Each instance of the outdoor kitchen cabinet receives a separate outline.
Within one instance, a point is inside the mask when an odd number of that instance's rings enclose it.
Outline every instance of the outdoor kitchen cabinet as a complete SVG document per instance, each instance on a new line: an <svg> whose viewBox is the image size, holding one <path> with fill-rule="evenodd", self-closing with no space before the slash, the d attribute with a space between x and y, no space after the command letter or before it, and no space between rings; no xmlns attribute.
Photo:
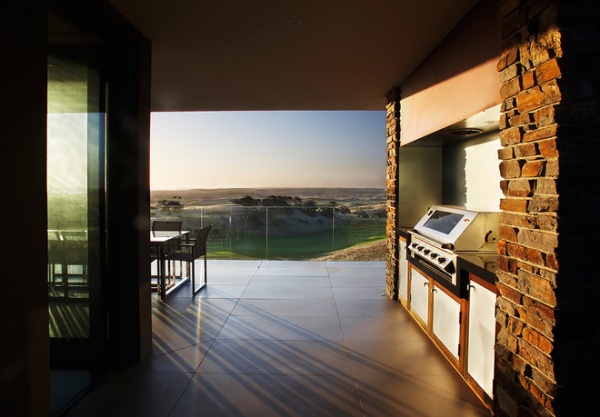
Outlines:
<svg viewBox="0 0 600 417"><path fill-rule="evenodd" d="M424 329L428 332L429 325L430 289L431 283L431 279L421 271L410 264L409 271L410 280L409 285L409 307L410 311Z"/></svg>
<svg viewBox="0 0 600 417"><path fill-rule="evenodd" d="M461 324L462 308L460 299L446 290L434 281L432 287L432 323L431 330L434 337L438 344L441 344L446 352L446 356L450 355L450 359L456 361L455 366L458 366L460 351Z"/></svg>
<svg viewBox="0 0 600 417"><path fill-rule="evenodd" d="M484 401L490 407L493 399L494 362L496 331L496 321L495 316L497 292L495 284L496 277L495 272L497 265L494 261L494 256L486 257L482 256L476 257L463 256L458 263L460 273L466 278L468 277L467 286L468 309L464 326L466 348L463 373L467 381L472 388Z"/></svg>
<svg viewBox="0 0 600 417"><path fill-rule="evenodd" d="M442 286L434 279L418 268L409 263L410 284L409 289L409 301L408 308L414 319L424 330L456 369L460 371L462 350L460 346L463 333L461 316L465 307L465 302Z"/></svg>
<svg viewBox="0 0 600 417"><path fill-rule="evenodd" d="M409 275L407 253L406 249L407 245L407 239L400 234L399 243L399 253L398 266L399 270L398 275L398 298L401 303L405 305L408 303L408 299L409 295L408 291L408 287Z"/></svg>
<svg viewBox="0 0 600 417"><path fill-rule="evenodd" d="M496 295L493 271L482 271L482 268L463 259L459 263L459 274L464 277L460 280L465 289L458 295L444 286L435 278L411 263L408 264L408 297L405 306L416 321L427 334L457 371L462 374L477 394L486 402L493 398L492 392L494 368L495 314ZM468 270L481 272L478 275Z"/></svg>
<svg viewBox="0 0 600 417"><path fill-rule="evenodd" d="M496 295L496 290L490 283L470 273L469 291L469 308L467 336L468 350L465 368L469 383L484 392L478 392L482 397L488 396L491 401L493 397L495 331L496 325L495 317Z"/></svg>

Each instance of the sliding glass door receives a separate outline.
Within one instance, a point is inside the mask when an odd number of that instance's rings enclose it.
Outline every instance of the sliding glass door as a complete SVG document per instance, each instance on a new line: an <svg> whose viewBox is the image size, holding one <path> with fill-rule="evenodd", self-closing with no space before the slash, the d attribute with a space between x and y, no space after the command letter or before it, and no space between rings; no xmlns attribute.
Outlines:
<svg viewBox="0 0 600 417"><path fill-rule="evenodd" d="M84 44L58 45L50 47L48 59L47 177L48 219L48 297L51 370L52 414L58 414L109 369L111 360L109 356L108 312L103 295L106 286L105 213L105 159L106 89L103 77L103 45L98 42Z"/></svg>

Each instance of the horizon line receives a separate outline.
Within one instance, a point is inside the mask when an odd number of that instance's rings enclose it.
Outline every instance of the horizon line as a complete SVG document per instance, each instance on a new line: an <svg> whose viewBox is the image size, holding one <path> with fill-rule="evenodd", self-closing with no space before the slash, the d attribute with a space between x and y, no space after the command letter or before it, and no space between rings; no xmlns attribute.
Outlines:
<svg viewBox="0 0 600 417"><path fill-rule="evenodd" d="M211 188L203 187L189 187L167 188L150 188L150 191L176 191L199 190L216 190L239 189L369 189L386 190L385 185L384 187L364 186L365 187L357 186L352 187L346 186L229 186L227 187L215 187Z"/></svg>

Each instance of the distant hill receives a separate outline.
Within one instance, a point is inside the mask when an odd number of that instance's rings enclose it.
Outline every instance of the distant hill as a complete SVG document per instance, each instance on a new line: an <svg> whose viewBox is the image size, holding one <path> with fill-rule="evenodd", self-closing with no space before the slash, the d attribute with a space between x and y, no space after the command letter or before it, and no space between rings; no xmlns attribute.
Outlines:
<svg viewBox="0 0 600 417"><path fill-rule="evenodd" d="M386 193L384 188L291 188L231 188L209 189L171 190L151 190L151 205L157 205L160 200L176 200L185 207L196 206L208 206L230 204L231 199L249 196L262 199L273 195L299 197L303 200L312 199L320 205L334 201L339 205L345 205L349 207L384 204L386 199Z"/></svg>

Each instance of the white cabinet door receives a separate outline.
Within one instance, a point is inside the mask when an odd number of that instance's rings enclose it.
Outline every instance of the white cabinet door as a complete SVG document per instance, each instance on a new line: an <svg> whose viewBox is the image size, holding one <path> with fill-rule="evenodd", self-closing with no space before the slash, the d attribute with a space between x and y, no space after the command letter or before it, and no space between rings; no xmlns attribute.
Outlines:
<svg viewBox="0 0 600 417"><path fill-rule="evenodd" d="M405 302L408 298L408 263L406 251L406 241L401 239L399 242L400 251L399 258L399 274L398 287L399 295Z"/></svg>
<svg viewBox="0 0 600 417"><path fill-rule="evenodd" d="M469 305L468 350L467 371L490 398L493 398L494 358L495 330L495 316L496 294L475 282L471 281L469 289Z"/></svg>
<svg viewBox="0 0 600 417"><path fill-rule="evenodd" d="M433 287L433 307L432 330L437 339L442 342L451 354L458 360L459 354L460 332L460 303L456 301L435 284Z"/></svg>
<svg viewBox="0 0 600 417"><path fill-rule="evenodd" d="M428 312L429 290L429 279L414 269L411 269L411 288L410 305L412 310L420 317L423 322L427 324Z"/></svg>

